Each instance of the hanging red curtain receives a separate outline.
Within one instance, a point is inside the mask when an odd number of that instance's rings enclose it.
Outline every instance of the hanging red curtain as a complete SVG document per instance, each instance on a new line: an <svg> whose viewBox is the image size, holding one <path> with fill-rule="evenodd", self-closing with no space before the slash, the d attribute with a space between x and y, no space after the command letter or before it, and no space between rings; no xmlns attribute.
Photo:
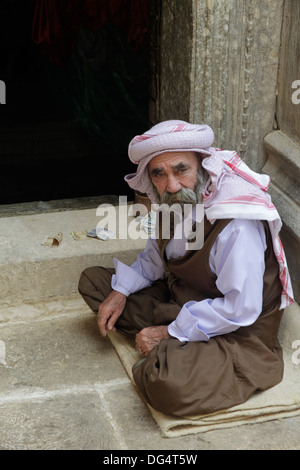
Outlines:
<svg viewBox="0 0 300 470"><path fill-rule="evenodd" d="M44 54L48 56L49 60L57 65L61 65L74 47L76 43L76 37L79 26L95 31L102 27L108 19L121 29L125 34L129 43L132 43L134 48L138 48L143 43L145 35L148 30L148 12L149 0L35 0L32 34L33 41L40 46Z"/></svg>

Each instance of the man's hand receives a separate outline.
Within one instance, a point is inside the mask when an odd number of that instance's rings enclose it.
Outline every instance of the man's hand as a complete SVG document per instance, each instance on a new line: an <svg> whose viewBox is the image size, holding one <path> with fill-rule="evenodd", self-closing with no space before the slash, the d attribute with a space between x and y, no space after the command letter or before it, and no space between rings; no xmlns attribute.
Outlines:
<svg viewBox="0 0 300 470"><path fill-rule="evenodd" d="M141 330L136 336L135 340L136 344L136 348L138 351L146 356L148 356L153 348L160 343L162 339L173 338L168 332L168 326L164 325L148 327Z"/></svg>
<svg viewBox="0 0 300 470"><path fill-rule="evenodd" d="M116 331L114 326L117 320L120 316L124 310L127 298L125 295L116 291L112 291L107 297L100 305L98 311L98 324L101 334L106 337L106 331Z"/></svg>

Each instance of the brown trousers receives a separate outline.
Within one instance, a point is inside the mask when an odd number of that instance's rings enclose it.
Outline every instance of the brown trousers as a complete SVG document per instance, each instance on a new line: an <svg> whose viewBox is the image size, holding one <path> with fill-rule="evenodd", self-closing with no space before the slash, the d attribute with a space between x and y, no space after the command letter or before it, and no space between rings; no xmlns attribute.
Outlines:
<svg viewBox="0 0 300 470"><path fill-rule="evenodd" d="M277 339L277 333L282 313L274 308L262 316L250 327L241 328L235 332L214 337L207 342L181 342L176 339L162 340L159 346L155 347L147 358L133 367L133 375L137 386L147 402L158 411L175 416L187 416L210 413L245 402L255 391L268 389L281 381L283 374L282 350ZM116 324L117 329L127 335L134 337L136 333L145 327L170 323L175 319L181 308L171 297L167 284L162 281L157 281L150 287L129 296L123 313ZM78 288L80 293L93 312L98 313L99 305L111 291L111 277L115 270L109 268L91 267L82 272ZM260 332L267 329L270 340L266 342ZM274 323L274 334L270 333L269 325Z"/></svg>

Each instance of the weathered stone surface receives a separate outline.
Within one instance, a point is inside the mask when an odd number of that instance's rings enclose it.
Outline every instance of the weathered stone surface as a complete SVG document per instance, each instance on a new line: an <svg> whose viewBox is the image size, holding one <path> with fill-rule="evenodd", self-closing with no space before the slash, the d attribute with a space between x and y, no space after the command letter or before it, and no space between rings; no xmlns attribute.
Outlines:
<svg viewBox="0 0 300 470"><path fill-rule="evenodd" d="M300 174L300 147L281 131L276 131L267 135L264 140L264 144L267 152L268 159L263 169L271 178L272 184L283 193L283 200L278 197L274 196L276 200L276 204L282 215L283 221L298 238L300 237L300 190L299 186ZM285 203L284 201L285 197L289 200Z"/></svg>
<svg viewBox="0 0 300 470"><path fill-rule="evenodd" d="M105 241L91 238L78 241L74 240L71 234L72 231L88 230L95 228L106 215L104 212L100 215L96 213L96 209L76 210L70 211L0 218L0 297L1 307L30 302L50 300L56 297L68 297L73 294L77 293L77 287L80 274L84 268L94 265L100 265L113 267L113 258L116 257L125 263L130 264L135 260L137 253L143 250L148 235L144 232L140 232L142 238L134 240L126 235L128 228L136 223L133 217L128 217L128 224L119 221L119 207L111 206L111 214L108 219L112 221L116 220L115 231L118 238L119 230L124 234L124 238ZM57 247L51 247L41 246L46 235L53 236L59 232L63 234L62 243Z"/></svg>
<svg viewBox="0 0 300 470"><path fill-rule="evenodd" d="M115 195L107 195L103 196L96 196L66 199L28 202L13 204L0 204L0 217L12 217L20 215L31 215L43 213L43 214L53 212L61 212L77 210L95 209L97 207L101 204L105 203L107 204L118 205L120 199Z"/></svg>
<svg viewBox="0 0 300 470"><path fill-rule="evenodd" d="M233 0L229 2L212 0L179 2L174 1L163 1L161 81L162 90L160 108L162 120L175 118L210 124L215 133L215 146L228 149L236 149L253 170L260 170L264 162L263 136L273 128L275 112L277 75L283 1L271 2L267 0Z"/></svg>
<svg viewBox="0 0 300 470"><path fill-rule="evenodd" d="M300 104L299 100L300 92L300 34L299 30L300 24L300 3L292 0L286 0L284 7L284 15L282 31L279 74L278 87L278 100L277 113L278 127L300 145Z"/></svg>
<svg viewBox="0 0 300 470"><path fill-rule="evenodd" d="M179 2L176 0L162 0L162 17L160 45L161 51L160 92L160 120L175 119L180 119L189 120L191 87L193 86L191 79L193 32L193 2L189 1Z"/></svg>
<svg viewBox="0 0 300 470"><path fill-rule="evenodd" d="M271 176L271 182L269 191L283 221L283 227L281 232L281 236L287 258L289 269L291 275L295 298L298 302L300 301L299 274L300 257L299 253L300 239L300 191L299 187L300 173L300 146L281 131L276 131L269 134L265 137L264 142L268 158L262 170Z"/></svg>
<svg viewBox="0 0 300 470"><path fill-rule="evenodd" d="M114 380L120 377L126 379L126 375L119 361L109 340L101 337L97 326L96 317L93 313L66 317L45 317L48 321L41 321L38 325L34 321L24 324L20 318L18 323L11 322L1 328L0 333L1 340L5 342L6 348L6 359L7 367L0 368L1 388L2 393L14 393L15 389L49 390L58 389L62 383L66 387L80 386L99 382L104 383L110 380ZM63 312L63 308L61 308L60 316ZM15 324L12 330L11 324Z"/></svg>
<svg viewBox="0 0 300 470"><path fill-rule="evenodd" d="M26 400L20 400L8 405L0 405L1 423L0 435L1 449L12 450L101 450L111 448L118 448L119 443L115 436L108 417L103 412L97 392L92 391L78 393L74 392L70 400L69 393L38 398L30 397Z"/></svg>
<svg viewBox="0 0 300 470"><path fill-rule="evenodd" d="M1 417L0 448L11 450L89 450L173 450L177 450L258 449L299 449L300 417L249 425L174 438L164 438L143 401L130 381L109 340L101 337L98 331L94 314L65 313L63 308L57 317L47 316L32 320L8 322L0 327L0 339L6 343L6 365L0 364L0 413Z"/></svg>

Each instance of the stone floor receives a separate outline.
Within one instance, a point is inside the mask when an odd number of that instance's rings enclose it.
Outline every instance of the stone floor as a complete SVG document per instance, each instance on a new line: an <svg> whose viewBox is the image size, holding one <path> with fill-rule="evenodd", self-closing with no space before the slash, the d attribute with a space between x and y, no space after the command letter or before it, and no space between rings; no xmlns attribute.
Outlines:
<svg viewBox="0 0 300 470"><path fill-rule="evenodd" d="M80 297L74 291L70 292L70 298L57 298L55 276L41 290L37 284L36 274L43 278L43 270L55 267L55 273L58 277L62 271L75 279L63 287L73 289L78 272L85 263L90 263L93 253L98 256L100 251L110 252L100 241L75 242L66 236L62 248L38 248L35 259L32 247L35 243L40 246L42 231L40 225L41 220L45 221L46 214L36 214L36 218L30 212L22 217L6 213L0 221L0 233L12 238L14 242L0 244L0 272L6 272L5 278L0 276L0 299L0 346L5 346L5 354L0 355L0 450L174 450L186 451L190 450L281 449L300 449L300 417L289 418L190 435L179 438L167 438L163 436L146 405L141 399L126 373L109 339L101 336L98 330L95 316L89 311ZM90 212L85 209L81 213L73 212L51 214L48 230L52 223L64 221L66 233L75 228L74 221L86 220L88 224L92 223ZM29 303L29 282L25 290L27 297L26 303L22 303L16 294L17 302L13 303L13 293L9 286L18 277L22 275L33 281L31 295L37 294L33 302ZM31 240L31 248L27 240L24 250L20 245L23 235ZM73 265L68 259L77 258ZM9 272L10 261L13 269ZM29 254L32 259L29 264Z"/></svg>
<svg viewBox="0 0 300 470"><path fill-rule="evenodd" d="M177 450L266 449L300 449L300 417L241 426L224 430L213 431L176 438L163 437L147 407L135 390L108 338L103 338L98 331L95 317L83 307L81 312L44 316L25 321L21 319L0 325L0 339L6 344L6 365L0 365L0 414L1 418L0 437L0 449L19 450Z"/></svg>

